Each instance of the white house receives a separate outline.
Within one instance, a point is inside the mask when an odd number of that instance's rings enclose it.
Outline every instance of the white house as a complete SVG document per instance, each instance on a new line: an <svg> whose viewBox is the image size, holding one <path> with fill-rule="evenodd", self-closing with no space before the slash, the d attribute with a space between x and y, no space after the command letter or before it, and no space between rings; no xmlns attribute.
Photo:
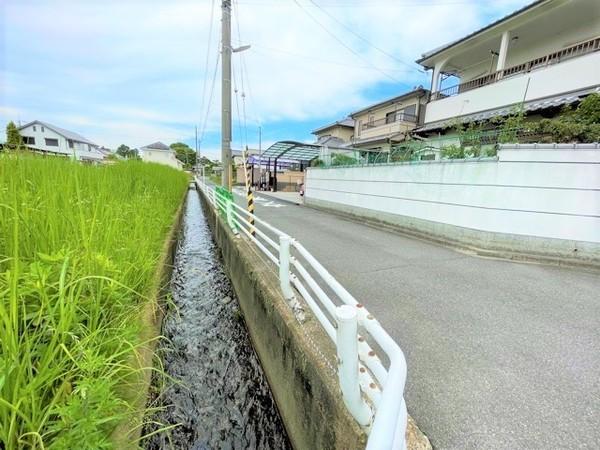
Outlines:
<svg viewBox="0 0 600 450"><path fill-rule="evenodd" d="M423 54L417 62L427 69L433 69L430 101L427 105L423 125L417 131L432 131L442 129L459 120L463 122L478 121L509 114L515 105L521 104L528 114L550 114L558 112L562 105L575 102L592 92L600 92L600 0L537 0L523 8L465 37Z"/></svg>
<svg viewBox="0 0 600 450"><path fill-rule="evenodd" d="M183 170L183 165L176 157L175 151L168 146L161 142L157 142L144 146L139 149L140 156L144 162L152 162L167 165L177 169Z"/></svg>
<svg viewBox="0 0 600 450"><path fill-rule="evenodd" d="M78 134L42 121L36 120L18 128L23 140L24 144L33 151L62 156L72 157L85 162L101 162L106 156L98 150L98 146L84 137Z"/></svg>

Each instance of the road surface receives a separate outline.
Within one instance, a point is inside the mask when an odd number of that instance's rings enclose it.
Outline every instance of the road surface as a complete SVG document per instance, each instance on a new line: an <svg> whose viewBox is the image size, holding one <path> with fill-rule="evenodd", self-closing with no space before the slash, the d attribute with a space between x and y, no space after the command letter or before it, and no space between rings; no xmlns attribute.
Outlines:
<svg viewBox="0 0 600 450"><path fill-rule="evenodd" d="M378 229L323 212L258 193L256 214L299 240L383 325L405 352L409 369L405 395L409 411L436 449L600 449L600 273L579 268L566 268L475 257L424 241ZM243 196L236 199L243 205Z"/></svg>

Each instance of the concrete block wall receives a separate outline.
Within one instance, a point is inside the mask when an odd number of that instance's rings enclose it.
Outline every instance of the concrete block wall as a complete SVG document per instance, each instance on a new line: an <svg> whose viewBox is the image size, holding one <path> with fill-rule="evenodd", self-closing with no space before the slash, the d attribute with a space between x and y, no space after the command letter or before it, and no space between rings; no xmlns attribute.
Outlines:
<svg viewBox="0 0 600 450"><path fill-rule="evenodd" d="M524 145L503 145L498 152L498 157L479 160L451 160L333 168L311 168L307 171L305 201L309 205L325 208L394 225L417 234L477 249L585 262L600 263L600 146L596 144L528 144Z"/></svg>

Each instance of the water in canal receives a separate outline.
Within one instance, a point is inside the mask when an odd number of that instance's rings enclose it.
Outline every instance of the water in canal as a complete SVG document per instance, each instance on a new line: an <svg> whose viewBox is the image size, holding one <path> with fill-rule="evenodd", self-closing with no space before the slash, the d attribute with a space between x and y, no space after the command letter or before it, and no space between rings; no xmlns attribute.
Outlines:
<svg viewBox="0 0 600 450"><path fill-rule="evenodd" d="M250 342L243 322L240 317L238 302L222 266L218 250L213 241L196 191L190 190L187 200L183 228L178 247L172 281L173 300L176 307L168 311L163 322L163 334L169 339L161 347L165 372L181 383L167 382L158 398L158 403L166 407L153 418L165 425L181 424L169 432L157 434L148 439L145 445L147 450L164 449L291 449L288 439L264 375Z"/></svg>

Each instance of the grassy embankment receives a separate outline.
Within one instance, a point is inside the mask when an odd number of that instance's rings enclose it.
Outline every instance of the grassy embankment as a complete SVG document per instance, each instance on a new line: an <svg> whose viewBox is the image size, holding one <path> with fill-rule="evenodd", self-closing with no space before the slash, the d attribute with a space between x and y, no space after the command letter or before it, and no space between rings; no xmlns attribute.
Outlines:
<svg viewBox="0 0 600 450"><path fill-rule="evenodd" d="M97 449L114 448L114 430L140 416L139 396L132 395L131 380L140 378L139 349L144 346L141 314L154 299L157 271L164 256L164 243L187 187L186 175L167 167L136 162L121 163L106 167L91 167L56 158L0 157L0 449Z"/></svg>

